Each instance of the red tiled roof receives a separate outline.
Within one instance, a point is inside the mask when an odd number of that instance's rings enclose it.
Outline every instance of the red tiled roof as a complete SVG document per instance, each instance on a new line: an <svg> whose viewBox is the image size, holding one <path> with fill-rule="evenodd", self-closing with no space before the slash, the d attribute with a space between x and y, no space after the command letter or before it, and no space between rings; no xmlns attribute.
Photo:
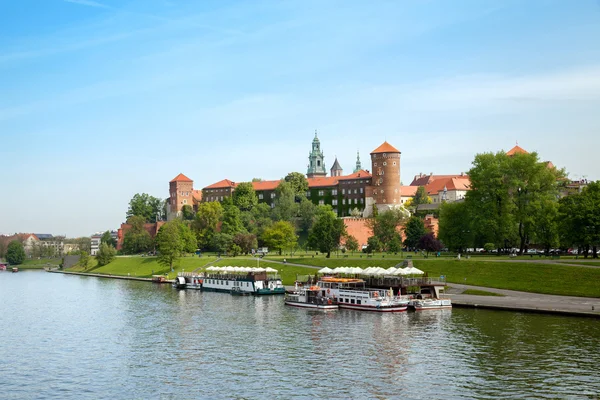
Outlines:
<svg viewBox="0 0 600 400"><path fill-rule="evenodd" d="M459 178L467 178L468 180L468 175L463 174L449 175L435 175L423 175L422 176L416 175L410 185L411 186L425 186L431 183L436 180L440 179Z"/></svg>
<svg viewBox="0 0 600 400"><path fill-rule="evenodd" d="M515 154L528 154L528 152L519 146L517 145L510 150L506 153L507 156L511 156Z"/></svg>
<svg viewBox="0 0 600 400"><path fill-rule="evenodd" d="M470 186L470 179L467 177L461 177L459 178L453 177L449 178L443 179L438 179L425 186L426 191L429 195L433 195L443 191L445 186L448 191L455 190L469 190Z"/></svg>
<svg viewBox="0 0 600 400"><path fill-rule="evenodd" d="M544 163L546 164L547 168L551 169L555 168L554 164L550 161L545 161Z"/></svg>
<svg viewBox="0 0 600 400"><path fill-rule="evenodd" d="M169 182L193 182L191 179L184 175L184 174L181 173L178 175L172 180Z"/></svg>
<svg viewBox="0 0 600 400"><path fill-rule="evenodd" d="M308 182L309 188L314 187L324 187L335 186L339 183L338 182L341 177L317 177L313 178L307 178Z"/></svg>
<svg viewBox="0 0 600 400"><path fill-rule="evenodd" d="M400 190L401 196L410 196L412 197L416 195L417 190L419 186L401 186Z"/></svg>
<svg viewBox="0 0 600 400"><path fill-rule="evenodd" d="M252 182L252 185L255 191L275 190L277 187L283 180L272 180L268 181L260 181Z"/></svg>
<svg viewBox="0 0 600 400"><path fill-rule="evenodd" d="M202 189L208 189L223 188L234 187L235 189L236 183L227 179L224 179L220 181L205 187Z"/></svg>
<svg viewBox="0 0 600 400"><path fill-rule="evenodd" d="M192 193L193 199L197 201L197 202L201 202L202 198L202 191L200 190L192 190Z"/></svg>
<svg viewBox="0 0 600 400"><path fill-rule="evenodd" d="M356 172L349 175L343 176L338 177L339 180L346 180L362 178L371 178L371 174L367 171L365 170L361 170Z"/></svg>
<svg viewBox="0 0 600 400"><path fill-rule="evenodd" d="M384 143L370 153L370 154L379 153L399 153L401 152L391 145L386 141L384 141Z"/></svg>

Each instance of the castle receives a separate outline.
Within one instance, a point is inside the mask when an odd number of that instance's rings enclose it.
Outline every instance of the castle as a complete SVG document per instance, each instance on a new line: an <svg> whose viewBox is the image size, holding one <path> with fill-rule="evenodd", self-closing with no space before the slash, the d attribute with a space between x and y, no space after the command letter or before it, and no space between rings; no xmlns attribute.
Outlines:
<svg viewBox="0 0 600 400"><path fill-rule="evenodd" d="M419 186L425 186L427 192L434 203L463 199L469 186L468 177L463 174L457 175L416 175L410 186L402 186L400 177L401 152L386 141L371 152L371 170L362 169L360 158L358 153L355 167L352 174L345 175L336 157L328 177L319 138L315 132L306 173L309 188L305 196L315 204L322 205L330 205L339 217L355 216L370 217L375 207L379 211L402 207L407 201L413 198ZM237 183L228 179L224 179L198 190L193 189L193 181L182 173L169 182L169 196L167 210L167 220L180 216L184 206L189 204L195 211L199 202L222 201L232 195ZM282 180L273 180L252 182L259 201L274 207L276 194L275 190Z"/></svg>

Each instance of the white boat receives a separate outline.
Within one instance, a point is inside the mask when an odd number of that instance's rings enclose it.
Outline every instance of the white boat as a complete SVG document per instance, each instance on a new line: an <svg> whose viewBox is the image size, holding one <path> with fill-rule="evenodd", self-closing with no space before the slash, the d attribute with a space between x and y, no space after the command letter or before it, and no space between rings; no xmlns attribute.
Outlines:
<svg viewBox="0 0 600 400"><path fill-rule="evenodd" d="M316 286L312 286L305 288L301 288L293 293L286 294L285 300L285 304L290 306L322 310L337 310L339 307L337 303L333 298L326 295L326 290Z"/></svg>
<svg viewBox="0 0 600 400"><path fill-rule="evenodd" d="M238 272L229 272L225 270L215 270L219 267L214 267L213 271L200 274L198 278L201 286L201 290L206 291L226 292L238 295L250 294L257 295L270 295L285 294L285 288L280 277L274 274L270 274L265 270L260 271Z"/></svg>
<svg viewBox="0 0 600 400"><path fill-rule="evenodd" d="M338 278L325 276L320 279L317 283L319 287L325 290L327 295L337 300L339 308L343 308L363 311L384 312L402 312L407 311L409 300L401 296L394 296L393 292L389 290L366 288L364 280L351 278Z"/></svg>
<svg viewBox="0 0 600 400"><path fill-rule="evenodd" d="M425 299L415 299L410 301L409 305L415 309L416 311L438 309L443 309L452 308L451 300L446 298L439 299L431 298Z"/></svg>

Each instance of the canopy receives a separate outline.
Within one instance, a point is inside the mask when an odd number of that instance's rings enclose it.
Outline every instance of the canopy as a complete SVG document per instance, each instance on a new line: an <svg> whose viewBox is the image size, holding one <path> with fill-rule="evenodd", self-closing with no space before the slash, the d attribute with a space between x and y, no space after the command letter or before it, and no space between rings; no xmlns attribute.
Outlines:
<svg viewBox="0 0 600 400"><path fill-rule="evenodd" d="M323 274L327 273L331 273L334 271L328 267L325 267L321 269L317 272Z"/></svg>
<svg viewBox="0 0 600 400"><path fill-rule="evenodd" d="M414 267L408 267L404 268L404 273L407 275L420 275L424 274L424 272Z"/></svg>

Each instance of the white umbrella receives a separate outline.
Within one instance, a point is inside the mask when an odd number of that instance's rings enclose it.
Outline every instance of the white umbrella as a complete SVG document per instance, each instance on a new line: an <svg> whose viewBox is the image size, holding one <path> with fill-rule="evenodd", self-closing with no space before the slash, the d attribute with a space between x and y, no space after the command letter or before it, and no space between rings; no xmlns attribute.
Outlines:
<svg viewBox="0 0 600 400"><path fill-rule="evenodd" d="M214 271L216 267L212 266L208 266L210 267L206 268L207 271Z"/></svg>
<svg viewBox="0 0 600 400"><path fill-rule="evenodd" d="M318 273L323 274L327 273L331 273L334 271L328 267L325 267L321 269L318 272Z"/></svg>
<svg viewBox="0 0 600 400"><path fill-rule="evenodd" d="M352 273L355 274L362 274L363 270L362 269L358 267L354 267L353 269L352 267Z"/></svg>
<svg viewBox="0 0 600 400"><path fill-rule="evenodd" d="M406 267L404 270L406 275L420 275L424 274L424 272L414 267Z"/></svg>
<svg viewBox="0 0 600 400"><path fill-rule="evenodd" d="M279 272L279 271L273 268L269 267L267 267L266 270L266 272L272 272L276 273Z"/></svg>

